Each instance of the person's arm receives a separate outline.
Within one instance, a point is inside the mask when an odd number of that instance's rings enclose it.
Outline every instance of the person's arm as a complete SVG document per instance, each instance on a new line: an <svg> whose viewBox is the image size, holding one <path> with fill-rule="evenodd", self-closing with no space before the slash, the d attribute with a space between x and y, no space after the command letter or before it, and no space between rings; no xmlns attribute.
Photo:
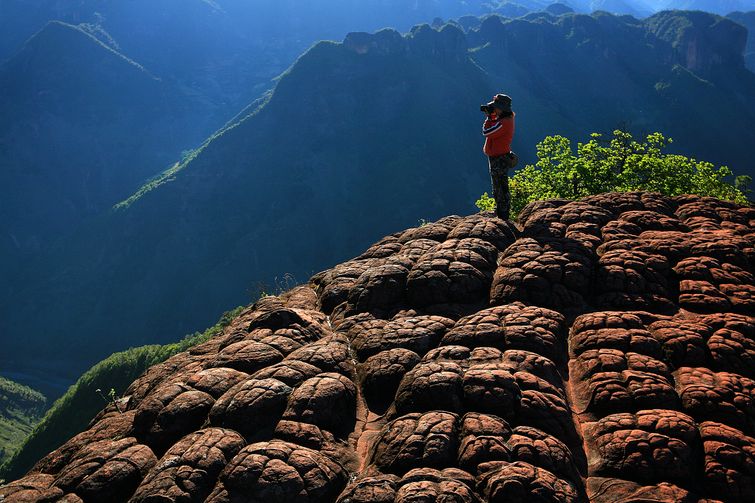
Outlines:
<svg viewBox="0 0 755 503"><path fill-rule="evenodd" d="M499 131L502 127L501 121L493 118L489 116L483 124L482 132L485 137L495 136L495 133Z"/></svg>
<svg viewBox="0 0 755 503"><path fill-rule="evenodd" d="M495 139L503 137L509 137L509 142L513 134L513 124L514 126L513 118L506 118L497 120L487 128L483 127L483 133L486 137Z"/></svg>

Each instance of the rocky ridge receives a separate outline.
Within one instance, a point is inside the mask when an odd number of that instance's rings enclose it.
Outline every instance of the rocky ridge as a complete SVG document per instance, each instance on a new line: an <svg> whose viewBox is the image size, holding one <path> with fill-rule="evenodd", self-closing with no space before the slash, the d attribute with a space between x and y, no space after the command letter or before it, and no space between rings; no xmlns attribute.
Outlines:
<svg viewBox="0 0 755 503"><path fill-rule="evenodd" d="M597 195L578 202L544 201L527 206L516 225L487 215L453 216L385 237L358 257L314 276L309 282L278 297L265 297L242 313L222 334L149 370L131 385L118 404L102 411L89 428L40 461L27 476L0 489L0 501L196 501L427 502L536 501L540 502L755 501L755 208L694 196L668 197L647 193Z"/></svg>

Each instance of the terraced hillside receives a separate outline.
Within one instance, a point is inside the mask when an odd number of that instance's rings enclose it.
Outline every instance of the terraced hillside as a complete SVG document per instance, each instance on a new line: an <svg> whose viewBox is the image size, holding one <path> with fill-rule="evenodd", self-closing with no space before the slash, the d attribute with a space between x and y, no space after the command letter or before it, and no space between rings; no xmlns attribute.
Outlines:
<svg viewBox="0 0 755 503"><path fill-rule="evenodd" d="M39 462L28 476L0 489L7 501L117 501L305 502L512 501L516 502L755 501L755 209L707 198L634 193L597 195L579 202L555 201L533 203L522 212L517 225L485 215L453 216L386 237L357 258L314 276L309 284L255 303L215 338L150 369L129 388L118 404L103 411L88 429Z"/></svg>

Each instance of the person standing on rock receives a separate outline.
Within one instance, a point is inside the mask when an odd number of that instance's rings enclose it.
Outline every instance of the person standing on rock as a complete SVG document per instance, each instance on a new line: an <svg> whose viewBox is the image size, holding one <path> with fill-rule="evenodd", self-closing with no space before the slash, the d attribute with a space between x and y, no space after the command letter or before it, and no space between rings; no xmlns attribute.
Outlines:
<svg viewBox="0 0 755 503"><path fill-rule="evenodd" d="M512 100L507 94L497 94L492 101L480 107L482 111L486 113L487 117L483 124L482 132L485 137L483 151L488 156L493 195L496 205L496 215L503 220L508 220L510 211L510 200L508 170L514 168L518 162L517 156L510 150L515 127L515 115L511 108Z"/></svg>

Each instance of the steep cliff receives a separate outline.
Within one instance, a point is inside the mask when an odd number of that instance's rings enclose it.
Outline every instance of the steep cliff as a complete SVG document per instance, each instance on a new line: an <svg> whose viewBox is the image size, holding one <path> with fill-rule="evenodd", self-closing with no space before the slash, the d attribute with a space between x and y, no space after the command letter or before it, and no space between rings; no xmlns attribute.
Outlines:
<svg viewBox="0 0 755 503"><path fill-rule="evenodd" d="M673 47L676 58L684 67L705 77L710 76L723 68L744 66L743 58L748 36L748 30L733 20L715 16L702 12L688 12L683 17L672 11L666 11L656 15L646 21L650 31Z"/></svg>
<svg viewBox="0 0 755 503"><path fill-rule="evenodd" d="M578 202L548 201L530 204L515 224L484 215L453 216L385 237L358 257L312 277L309 283L277 297L266 297L241 313L221 334L150 369L130 386L118 404L103 411L89 428L40 461L26 477L0 489L7 501L213 501L317 502L496 501L752 501L755 497L755 282L755 209L694 195L670 198L648 193L598 195Z"/></svg>
<svg viewBox="0 0 755 503"><path fill-rule="evenodd" d="M747 28L748 32L748 36L745 51L745 64L751 71L755 72L755 11L748 12L733 12L726 17L733 20Z"/></svg>

